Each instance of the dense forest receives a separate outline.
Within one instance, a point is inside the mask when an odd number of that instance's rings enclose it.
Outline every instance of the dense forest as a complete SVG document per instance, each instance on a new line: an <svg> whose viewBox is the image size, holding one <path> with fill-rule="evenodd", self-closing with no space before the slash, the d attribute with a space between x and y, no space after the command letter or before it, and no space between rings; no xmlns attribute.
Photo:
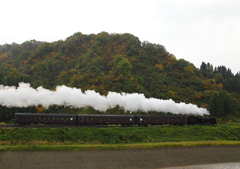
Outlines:
<svg viewBox="0 0 240 169"><path fill-rule="evenodd" d="M18 86L19 81L29 83L35 88L41 86L48 89L54 90L56 86L63 85L80 88L84 91L89 89L93 89L103 95L107 95L108 91L132 93L143 93L147 98L152 97L162 99L171 99L177 102L191 103L208 109L213 116L221 117L236 116L240 116L240 72L234 75L229 68L222 66L215 67L210 63L202 62L200 68L183 59L178 59L172 54L167 51L163 45L155 44L145 41L141 42L137 37L129 33L119 34L110 34L106 32L100 32L102 33L86 35L81 33L76 33L64 40L55 41L51 43L32 40L19 44L14 43L10 44L0 45L0 84L7 86ZM15 107L9 108L4 106L0 106L0 121L11 119L14 112L43 112L47 113L51 112L70 113L99 113L90 108L86 109L72 109L64 107L52 106L47 109L43 109L40 104L38 107L19 108ZM106 113L126 113L117 108Z"/></svg>

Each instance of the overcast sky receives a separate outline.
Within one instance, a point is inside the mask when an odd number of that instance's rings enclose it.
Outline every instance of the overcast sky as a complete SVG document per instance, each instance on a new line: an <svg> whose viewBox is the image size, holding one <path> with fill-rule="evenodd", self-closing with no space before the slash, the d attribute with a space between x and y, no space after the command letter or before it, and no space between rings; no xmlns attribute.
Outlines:
<svg viewBox="0 0 240 169"><path fill-rule="evenodd" d="M234 74L240 71L240 0L40 0L2 0L0 14L1 18L0 33L0 44L11 43L15 42L20 44L28 40L34 39L40 41L45 41L50 42L62 39L63 40L76 32L81 32L84 34L98 33L104 31L111 33L130 33L137 37L142 41L147 41L165 46L167 51L175 55L177 59L182 58L192 63L199 68L202 61L211 63L214 67L223 65L231 69Z"/></svg>

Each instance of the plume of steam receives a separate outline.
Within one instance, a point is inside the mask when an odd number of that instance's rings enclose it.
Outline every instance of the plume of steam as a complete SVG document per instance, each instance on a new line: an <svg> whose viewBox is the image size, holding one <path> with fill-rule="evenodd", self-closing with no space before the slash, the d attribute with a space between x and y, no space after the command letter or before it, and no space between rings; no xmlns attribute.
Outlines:
<svg viewBox="0 0 240 169"><path fill-rule="evenodd" d="M195 105L191 104L180 103L176 103L172 100L164 100L153 98L146 98L143 94L133 93L134 94L123 93L109 92L107 96L103 96L96 92L92 90L88 90L83 93L80 89L63 86L57 86L56 91L52 91L39 86L37 89L31 88L29 83L19 83L19 87L7 86L0 85L0 104L4 106L11 107L21 107L36 106L41 105L47 109L50 105L63 105L75 107L77 108L92 107L96 110L105 111L110 108L113 108L117 106L121 107L125 110L130 112L141 110L147 112L147 111L168 112L175 114L189 114L200 115L209 114L206 108L200 108Z"/></svg>

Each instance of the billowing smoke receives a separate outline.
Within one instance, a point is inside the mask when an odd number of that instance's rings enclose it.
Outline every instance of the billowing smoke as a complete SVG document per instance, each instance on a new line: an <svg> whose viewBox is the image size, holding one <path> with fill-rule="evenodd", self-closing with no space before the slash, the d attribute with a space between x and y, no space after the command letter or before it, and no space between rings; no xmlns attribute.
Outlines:
<svg viewBox="0 0 240 169"><path fill-rule="evenodd" d="M142 94L135 93L131 94L123 93L109 92L107 96L103 96L96 92L92 90L88 90L83 93L80 89L63 86L57 86L56 91L52 91L39 86L37 89L31 88L29 83L19 83L19 87L12 87L0 85L0 104L4 106L11 107L21 107L36 106L41 105L47 109L50 105L63 105L75 107L77 108L92 107L96 110L103 111L118 106L122 108L127 111L131 111L131 112L140 110L146 112L150 111L165 112L169 112L175 114L191 114L200 115L209 114L206 108L200 108L195 105L191 104L180 103L176 103L172 100L164 100L152 98L147 98Z"/></svg>

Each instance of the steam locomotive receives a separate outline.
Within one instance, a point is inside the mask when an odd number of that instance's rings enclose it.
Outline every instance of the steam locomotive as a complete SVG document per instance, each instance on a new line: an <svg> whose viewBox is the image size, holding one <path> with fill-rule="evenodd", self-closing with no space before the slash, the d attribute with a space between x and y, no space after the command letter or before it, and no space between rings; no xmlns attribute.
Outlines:
<svg viewBox="0 0 240 169"><path fill-rule="evenodd" d="M55 124L60 125L74 125L83 126L106 125L115 125L130 126L135 125L139 126L160 125L172 124L173 125L211 125L216 124L216 119L211 117L195 116L187 116L183 115L175 116L151 115L118 115L96 114L48 114L26 113L15 113L14 121L16 125L44 124L49 125Z"/></svg>

